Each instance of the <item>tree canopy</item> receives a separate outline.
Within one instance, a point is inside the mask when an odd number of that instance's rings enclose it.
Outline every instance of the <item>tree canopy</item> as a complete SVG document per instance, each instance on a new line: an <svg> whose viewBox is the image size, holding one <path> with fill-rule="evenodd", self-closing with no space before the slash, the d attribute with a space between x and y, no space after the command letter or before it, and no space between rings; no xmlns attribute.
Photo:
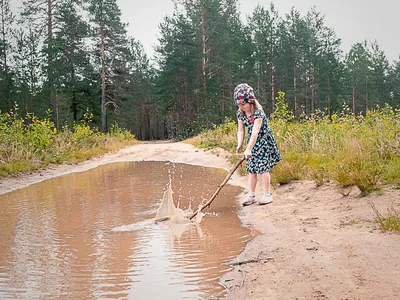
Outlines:
<svg viewBox="0 0 400 300"><path fill-rule="evenodd" d="M364 113L377 105L388 104L396 108L400 103L400 60L390 62L376 41L361 41L353 45L347 54L341 50L341 39L326 23L324 15L314 7L304 15L294 8L284 15L279 14L272 2L268 8L258 5L245 21L241 20L238 0L174 0L174 14L165 17L159 25L159 34L155 58L150 60L137 38L129 37L116 0L47 0L23 0L21 9L14 14L10 9L10 0L0 1L1 26L0 49L0 112L9 111L16 103L25 112L43 116L48 112L57 127L80 121L87 110L93 113L93 125L106 132L113 122L127 128L140 139L186 138L219 124L227 118L234 118L236 108L232 99L233 88L239 83L246 82L255 88L257 96L268 115L274 112L279 90L285 92L287 105L297 119L313 114L318 110L324 110L329 114L339 111L343 105L350 107L354 114Z"/></svg>

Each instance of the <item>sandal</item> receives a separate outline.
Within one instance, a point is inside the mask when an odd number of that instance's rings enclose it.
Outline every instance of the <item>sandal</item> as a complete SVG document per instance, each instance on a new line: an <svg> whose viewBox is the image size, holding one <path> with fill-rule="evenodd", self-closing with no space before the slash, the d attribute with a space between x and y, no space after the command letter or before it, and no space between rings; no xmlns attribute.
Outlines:
<svg viewBox="0 0 400 300"><path fill-rule="evenodd" d="M244 206L248 206L253 204L256 203L255 195L254 197L250 196L249 195L248 200L245 201L241 204Z"/></svg>

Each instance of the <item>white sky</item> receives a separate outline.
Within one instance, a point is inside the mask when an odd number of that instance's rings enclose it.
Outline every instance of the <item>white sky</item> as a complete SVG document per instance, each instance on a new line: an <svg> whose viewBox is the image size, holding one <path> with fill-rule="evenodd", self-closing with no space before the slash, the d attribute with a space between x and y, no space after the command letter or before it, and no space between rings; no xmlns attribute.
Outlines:
<svg viewBox="0 0 400 300"><path fill-rule="evenodd" d="M371 42L376 39L390 60L399 59L400 51L400 40L399 36L400 24L400 0L381 0L377 1L361 0L279 0L273 2L280 15L283 16L290 11L293 6L304 15L313 6L325 16L325 20L327 25L335 30L338 37L342 39L342 49L347 52L352 44L363 41L365 39ZM157 44L157 36L159 32L158 26L163 20L166 15L172 15L173 9L173 5L172 0L117 0L122 12L122 18L124 22L129 23L128 30L128 34L141 42L149 56L154 55L153 45ZM258 3L268 9L271 1L267 0L239 0L243 19L247 15L251 14Z"/></svg>

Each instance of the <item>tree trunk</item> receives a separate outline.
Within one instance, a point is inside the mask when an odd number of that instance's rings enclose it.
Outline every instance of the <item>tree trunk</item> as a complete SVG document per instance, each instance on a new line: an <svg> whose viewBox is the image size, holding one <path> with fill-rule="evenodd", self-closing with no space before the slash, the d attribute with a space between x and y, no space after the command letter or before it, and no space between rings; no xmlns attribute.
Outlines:
<svg viewBox="0 0 400 300"><path fill-rule="evenodd" d="M59 114L60 112L59 97L58 93L55 93L55 110L56 126L58 132L60 129L60 119Z"/></svg>
<svg viewBox="0 0 400 300"><path fill-rule="evenodd" d="M9 83L9 73L8 69L7 52L7 42L6 33L5 22L6 22L5 18L4 3L2 3L2 16L1 14L2 21L1 19L2 26L1 31L2 29L2 42L3 62L4 72L5 74L3 79L4 81L4 88L5 94L4 93L5 100L4 98L6 112L7 111L11 108L9 88L10 84Z"/></svg>
<svg viewBox="0 0 400 300"><path fill-rule="evenodd" d="M355 92L355 87L353 87L352 92L352 109L354 114L356 114L356 107Z"/></svg>
<svg viewBox="0 0 400 300"><path fill-rule="evenodd" d="M257 86L258 96L261 100L260 88L260 84L261 68L261 64L259 60L257 63Z"/></svg>
<svg viewBox="0 0 400 300"><path fill-rule="evenodd" d="M186 118L187 118L189 114L188 99L188 90L187 75L187 71L186 67L183 67L183 104L183 110L185 117Z"/></svg>
<svg viewBox="0 0 400 300"><path fill-rule="evenodd" d="M202 63L201 67L202 73L202 87L203 97L204 103L208 103L207 102L205 98L207 93L206 78L206 57L207 51L206 46L205 27L205 21L206 15L205 8L203 5L202 16Z"/></svg>
<svg viewBox="0 0 400 300"><path fill-rule="evenodd" d="M311 72L311 105L310 109L311 114L314 113L315 113L316 103L316 99L315 80L315 72L314 67L312 67Z"/></svg>
<svg viewBox="0 0 400 300"><path fill-rule="evenodd" d="M34 59L33 55L34 54L30 53L29 60L30 64L29 73L29 108L34 112L36 112L36 106L37 108L36 101L33 100L33 95L37 94L36 93L35 84L34 85L35 78L35 74L33 65Z"/></svg>
<svg viewBox="0 0 400 300"><path fill-rule="evenodd" d="M144 113L145 111L144 117L145 131L146 131L145 135L145 139L147 140L151 140L151 136L150 117L150 111L149 109L145 104L144 109Z"/></svg>
<svg viewBox="0 0 400 300"><path fill-rule="evenodd" d="M328 88L327 103L328 114L330 117L331 113L331 85L330 78L328 78Z"/></svg>
<svg viewBox="0 0 400 300"><path fill-rule="evenodd" d="M48 68L47 72L48 76L49 92L49 101L50 103L54 103L55 99L54 82L53 73L53 36L52 32L53 26L53 2L52 0L48 0L47 3L47 29L48 51Z"/></svg>
<svg viewBox="0 0 400 300"><path fill-rule="evenodd" d="M106 127L106 82L105 61L105 48L103 30L102 28L101 33L101 56L102 76L101 97L101 124L102 132L105 133L107 128Z"/></svg>
<svg viewBox="0 0 400 300"><path fill-rule="evenodd" d="M294 66L293 73L294 77L293 78L293 85L294 101L294 112L297 117L298 113L297 115L298 112L298 108L297 95L297 90L296 73L296 69Z"/></svg>
<svg viewBox="0 0 400 300"><path fill-rule="evenodd" d="M73 65L71 72L71 76L73 84L72 97L72 105L71 109L72 109L73 116L75 123L77 120L77 118L78 102L76 88L75 90L76 82L75 69Z"/></svg>
<svg viewBox="0 0 400 300"><path fill-rule="evenodd" d="M275 111L275 66L272 62L271 71L271 113L272 115Z"/></svg>

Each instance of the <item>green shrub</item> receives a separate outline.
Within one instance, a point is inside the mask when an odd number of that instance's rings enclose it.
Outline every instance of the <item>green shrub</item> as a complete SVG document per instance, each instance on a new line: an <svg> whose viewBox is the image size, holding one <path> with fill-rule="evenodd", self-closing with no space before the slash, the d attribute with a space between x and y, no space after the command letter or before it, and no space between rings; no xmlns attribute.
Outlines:
<svg viewBox="0 0 400 300"><path fill-rule="evenodd" d="M273 131L283 158L272 170L272 177L273 183L286 183L293 180L306 179L314 180L319 185L326 181L333 181L344 187L354 185L358 187L364 195L378 189L380 184L391 184L400 187L400 126L400 111L387 105L383 108L377 107L373 110L368 111L365 116L354 116L346 105L339 114L326 115L323 111L318 111L308 118L304 118L300 121L295 121L285 102L283 93L278 93L276 110L269 124ZM220 147L234 154L237 143L237 126L235 121L225 120L225 122L211 130L204 131L198 136L188 141L201 148L211 148Z"/></svg>
<svg viewBox="0 0 400 300"><path fill-rule="evenodd" d="M64 125L58 133L53 124L48 118L39 119L32 114L28 114L23 118L18 117L18 105L14 109L6 113L0 113L0 177L8 176L22 172L29 172L46 166L50 163L54 163L59 164L67 161L74 162L85 160L95 156L101 155L108 151L115 151L127 145L137 143L132 134L128 131L120 128L116 125L111 126L110 134L100 134L97 129L89 126L93 117L88 111L84 116L84 120L70 127Z"/></svg>

